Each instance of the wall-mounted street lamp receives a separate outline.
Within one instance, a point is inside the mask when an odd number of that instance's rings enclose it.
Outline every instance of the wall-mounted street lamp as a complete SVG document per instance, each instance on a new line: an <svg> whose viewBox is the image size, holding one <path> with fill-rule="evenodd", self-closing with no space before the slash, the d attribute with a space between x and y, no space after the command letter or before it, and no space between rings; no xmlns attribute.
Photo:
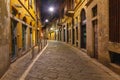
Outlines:
<svg viewBox="0 0 120 80"><path fill-rule="evenodd" d="M37 30L40 30L40 28L37 28Z"/></svg>
<svg viewBox="0 0 120 80"><path fill-rule="evenodd" d="M54 28L50 28L50 30L54 30Z"/></svg>
<svg viewBox="0 0 120 80"><path fill-rule="evenodd" d="M57 32L58 32L58 30L54 30Z"/></svg>

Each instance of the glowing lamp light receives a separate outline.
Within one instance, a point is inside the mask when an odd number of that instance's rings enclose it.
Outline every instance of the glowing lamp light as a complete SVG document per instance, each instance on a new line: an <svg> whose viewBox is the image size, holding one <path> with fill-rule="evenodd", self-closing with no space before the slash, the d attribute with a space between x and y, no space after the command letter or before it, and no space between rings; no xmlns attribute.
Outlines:
<svg viewBox="0 0 120 80"><path fill-rule="evenodd" d="M50 7L49 10L50 12L54 12L54 7Z"/></svg>
<svg viewBox="0 0 120 80"><path fill-rule="evenodd" d="M45 21L46 23L50 21L48 20L47 18Z"/></svg>

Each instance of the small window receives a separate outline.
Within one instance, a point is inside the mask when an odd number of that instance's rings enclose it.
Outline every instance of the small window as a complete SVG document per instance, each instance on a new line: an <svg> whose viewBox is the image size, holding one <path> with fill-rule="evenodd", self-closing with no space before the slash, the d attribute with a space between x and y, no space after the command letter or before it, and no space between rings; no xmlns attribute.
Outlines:
<svg viewBox="0 0 120 80"><path fill-rule="evenodd" d="M76 17L76 27L78 27L78 17Z"/></svg>
<svg viewBox="0 0 120 80"><path fill-rule="evenodd" d="M92 15L93 17L97 16L97 5L93 7L92 10Z"/></svg>
<svg viewBox="0 0 120 80"><path fill-rule="evenodd" d="M110 53L111 62L115 64L120 65L120 54L119 53L111 52Z"/></svg>
<svg viewBox="0 0 120 80"><path fill-rule="evenodd" d="M16 8L12 7L12 13L15 17L16 16L18 12Z"/></svg>
<svg viewBox="0 0 120 80"><path fill-rule="evenodd" d="M32 0L29 0L28 4L29 6L27 7L32 8Z"/></svg>
<svg viewBox="0 0 120 80"><path fill-rule="evenodd" d="M30 29L30 34L32 34L32 28L28 28Z"/></svg>

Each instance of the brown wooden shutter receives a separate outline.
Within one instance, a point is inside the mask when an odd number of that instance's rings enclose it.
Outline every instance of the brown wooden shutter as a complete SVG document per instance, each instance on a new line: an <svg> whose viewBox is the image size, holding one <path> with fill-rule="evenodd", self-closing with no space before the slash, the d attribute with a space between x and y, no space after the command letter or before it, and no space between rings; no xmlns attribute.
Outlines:
<svg viewBox="0 0 120 80"><path fill-rule="evenodd" d="M115 42L116 42L120 43L120 0L109 0L109 23L110 23L109 27L109 31L110 41Z"/></svg>

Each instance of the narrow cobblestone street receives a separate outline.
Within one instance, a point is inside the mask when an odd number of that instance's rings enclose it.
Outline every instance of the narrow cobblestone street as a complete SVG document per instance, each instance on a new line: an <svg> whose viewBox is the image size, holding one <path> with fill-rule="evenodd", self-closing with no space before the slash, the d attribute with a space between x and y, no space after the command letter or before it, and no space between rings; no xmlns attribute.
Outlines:
<svg viewBox="0 0 120 80"><path fill-rule="evenodd" d="M115 76L118 76L113 73L112 73L113 75L111 75L110 73L104 70L102 68L100 68L101 66L96 65L96 64L92 62L90 58L88 58L88 56L85 55L84 53L80 53L79 51L77 51L78 50L73 48L74 48L70 46L60 42L57 42L57 41L50 41L48 42L48 45L44 52L44 50L40 57L38 58L38 60L36 60L35 64L34 64L27 75L25 79L25 80L120 80L116 78ZM2 80L19 80L22 75L27 68L26 67L28 67L27 64L25 64L25 62L24 62L26 60L26 61L29 61L27 63L30 64L30 58L23 58L23 59L19 60L12 64L12 67L8 70L8 72L5 74L4 77L2 78ZM16 69L16 67L14 67L19 65L19 68ZM9 75L14 73L14 75ZM30 56L30 55L27 55L27 56ZM24 61L22 60L25 59ZM19 61L21 61L20 63ZM24 68L23 65L24 65ZM21 64L21 66L20 65Z"/></svg>
<svg viewBox="0 0 120 80"><path fill-rule="evenodd" d="M0 80L120 80L120 0L0 0Z"/></svg>

